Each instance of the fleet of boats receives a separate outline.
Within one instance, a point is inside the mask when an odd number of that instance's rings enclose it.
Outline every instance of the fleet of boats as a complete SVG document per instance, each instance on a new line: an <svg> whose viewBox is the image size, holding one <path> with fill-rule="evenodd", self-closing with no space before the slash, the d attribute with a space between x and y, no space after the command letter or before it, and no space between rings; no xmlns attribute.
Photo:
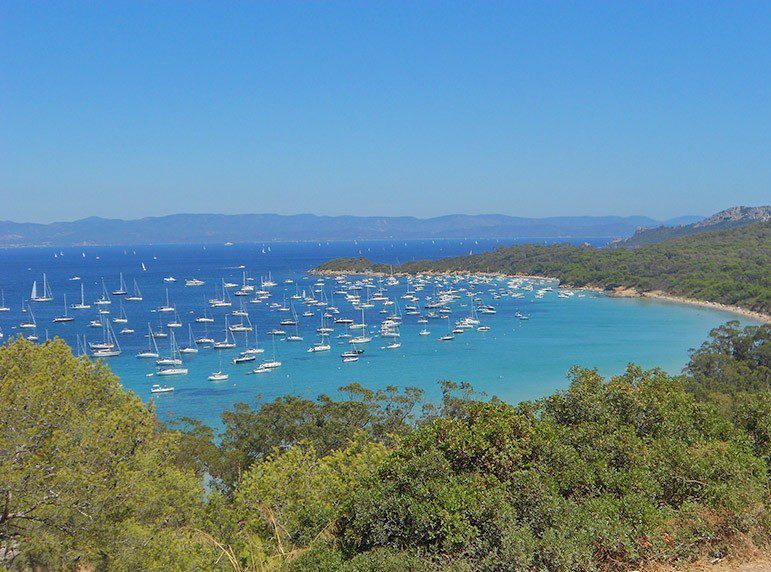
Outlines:
<svg viewBox="0 0 771 572"><path fill-rule="evenodd" d="M286 278L280 287L271 274L256 281L244 269L240 281L217 280L213 285L214 295L189 312L190 318L184 321L174 302L171 290L179 287L175 276L163 276L164 295L160 305L151 305L149 311L157 316L157 326L146 323L147 344L134 355L140 360L154 360L155 368L148 376L184 376L190 372L187 360L204 350L220 352L219 369L206 375L209 381L225 381L230 374L223 370L221 352L239 351L228 360L234 366L257 363L250 373L256 374L269 373L281 367L277 341L300 343L306 340L299 327L312 330L315 340L307 346L307 355L328 354L337 346L339 359L347 365L359 362L373 339L382 339L381 350L394 351L414 342L411 337L432 337L432 321L441 334L434 338L441 342L450 342L473 332L484 334L492 331L491 319L498 313L494 302L503 298L521 299L529 290L536 300L555 290L553 285L541 280L480 275L462 276L305 276L301 282ZM121 271L116 289L109 291L102 277L97 297L91 303L87 302L85 287L79 276L69 279L80 281L80 300L68 306L66 294L62 294L64 311L51 320L58 325L80 320L101 333L98 339L88 342L78 334L78 350L95 358L111 358L123 354L118 337L133 335L131 303L143 302L144 297L135 277L130 291ZM33 281L29 301L24 301L18 326L36 340L39 326L31 305L55 301L47 275L43 272L41 282ZM258 345L257 330L249 307L256 303L268 310L259 313L267 323L260 324L270 340L271 357L258 362L256 357L266 351ZM187 325L187 342L179 346L174 331ZM184 288L198 288L207 284L202 279L184 279ZM173 392L173 387L155 384L150 389L153 394ZM11 312L5 302L5 292L0 289L0 312ZM575 292L562 289L557 292L560 298L571 298ZM159 352L158 339L168 340L168 350ZM414 324L409 337L404 339L403 331L406 323ZM513 316L525 321L530 317L518 310ZM209 326L220 333L222 337L210 336ZM117 336L112 324L123 326ZM96 311L89 320L78 317ZM231 291L238 301L234 306Z"/></svg>

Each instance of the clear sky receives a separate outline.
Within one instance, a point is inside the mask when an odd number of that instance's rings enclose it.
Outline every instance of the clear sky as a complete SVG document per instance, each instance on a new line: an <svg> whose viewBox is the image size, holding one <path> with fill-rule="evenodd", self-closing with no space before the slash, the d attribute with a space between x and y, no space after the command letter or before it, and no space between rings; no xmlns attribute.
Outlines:
<svg viewBox="0 0 771 572"><path fill-rule="evenodd" d="M412 2L186 2L153 1L60 3L0 0L0 218L21 221L67 220L93 215L126 218L181 212L258 212L429 216L450 213L501 213L525 216L588 214L642 214L662 218L686 214L707 214L735 204L771 204L771 2Z"/></svg>

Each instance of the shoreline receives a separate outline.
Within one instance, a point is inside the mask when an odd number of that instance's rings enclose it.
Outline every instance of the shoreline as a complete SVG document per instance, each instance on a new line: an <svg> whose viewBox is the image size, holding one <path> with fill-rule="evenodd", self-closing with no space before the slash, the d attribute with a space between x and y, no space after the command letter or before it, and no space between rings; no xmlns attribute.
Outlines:
<svg viewBox="0 0 771 572"><path fill-rule="evenodd" d="M668 294L660 291L641 292L633 288L621 287L609 290L599 286L591 285L577 286L561 283L559 279L547 276L484 272L421 272L422 275L441 276L478 275L482 276L506 278L528 278L556 282L559 288L565 288L600 293L610 297L651 299L673 303L689 305L723 311L735 314L766 324L771 324L771 314L754 311L738 306ZM313 269L307 274L323 276L354 275L379 277L386 276L413 276L417 274L402 272L387 273L383 272L347 272Z"/></svg>

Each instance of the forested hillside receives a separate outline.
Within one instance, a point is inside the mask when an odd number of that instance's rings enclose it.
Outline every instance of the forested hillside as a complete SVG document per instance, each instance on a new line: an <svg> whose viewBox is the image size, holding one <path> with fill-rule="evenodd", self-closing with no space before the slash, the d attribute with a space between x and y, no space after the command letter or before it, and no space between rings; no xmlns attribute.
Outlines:
<svg viewBox="0 0 771 572"><path fill-rule="evenodd" d="M694 353L685 374L677 378L631 366L622 375L606 380L592 370L572 369L569 388L538 401L514 405L474 393L468 385L444 382L441 403L425 403L418 389L370 391L355 384L344 388L347 399L285 397L263 404L240 404L223 415L224 430L217 440L211 429L186 419L165 428L135 396L125 392L106 366L73 356L62 340L37 345L22 339L0 348L0 560L9 569L94 570L346 570L592 570L629 569L653 562L682 563L698 556L719 557L768 546L771 428L771 326L745 328L732 323L712 331L710 340Z"/></svg>
<svg viewBox="0 0 771 572"><path fill-rule="evenodd" d="M473 273L492 273L549 276L576 287L591 286L610 289L616 287L632 288L642 292L659 291L673 295L737 306L764 313L771 313L771 222L761 222L731 230L706 232L631 249L604 249L560 243L550 245L528 244L500 248L494 251L467 256L410 262L394 266L373 263L365 259L342 259L330 261L314 270L321 272Z"/></svg>

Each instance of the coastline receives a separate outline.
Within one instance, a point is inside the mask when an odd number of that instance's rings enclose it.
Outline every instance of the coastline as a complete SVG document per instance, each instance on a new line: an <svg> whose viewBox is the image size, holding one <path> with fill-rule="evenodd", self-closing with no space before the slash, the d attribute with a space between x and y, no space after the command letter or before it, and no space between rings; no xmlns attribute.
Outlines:
<svg viewBox="0 0 771 572"><path fill-rule="evenodd" d="M673 295L659 291L641 292L633 288L621 287L610 290L594 285L575 286L561 283L559 279L554 277L534 275L484 272L471 273L470 272L420 272L424 275L441 276L475 275L505 278L527 278L557 282L558 287L595 292L614 297L645 298L674 303L690 305L729 312L766 324L771 324L771 314L753 311L742 307L704 300ZM382 272L347 272L312 269L308 274L323 276L353 275L383 277L384 276L409 276L415 274L403 272L386 273Z"/></svg>

